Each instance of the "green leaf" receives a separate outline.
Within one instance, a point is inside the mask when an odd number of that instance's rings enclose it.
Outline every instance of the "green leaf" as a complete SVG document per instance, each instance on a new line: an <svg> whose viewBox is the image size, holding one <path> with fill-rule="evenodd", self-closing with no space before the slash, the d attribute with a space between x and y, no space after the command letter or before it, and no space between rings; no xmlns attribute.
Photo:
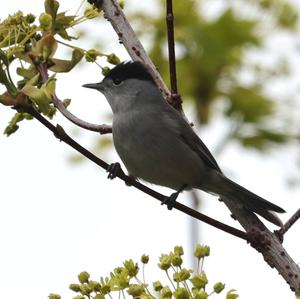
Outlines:
<svg viewBox="0 0 300 299"><path fill-rule="evenodd" d="M68 72L74 68L81 60L84 55L84 54L83 50L79 49L74 49L72 52L72 56L71 60L64 60L52 58L51 60L54 65L52 66L51 66L50 70L54 72Z"/></svg>
<svg viewBox="0 0 300 299"><path fill-rule="evenodd" d="M14 84L10 76L9 69L9 61L7 56L5 52L0 49L0 83L4 84L6 86L7 90L11 95L15 97L17 94L17 89ZM4 68L3 64L4 64L6 69L4 71L3 66Z"/></svg>
<svg viewBox="0 0 300 299"><path fill-rule="evenodd" d="M46 0L44 4L45 10L45 12L52 16L53 23L55 21L57 13L59 6L59 2L55 0Z"/></svg>
<svg viewBox="0 0 300 299"><path fill-rule="evenodd" d="M51 99L48 98L47 95L43 89L40 89L31 85L28 84L23 87L22 92L26 95L37 105L39 109L42 113L47 115L50 110L49 104L50 104Z"/></svg>
<svg viewBox="0 0 300 299"><path fill-rule="evenodd" d="M42 57L45 62L48 58L49 58L53 57L57 49L57 43L53 35L52 34L48 34L44 36L43 36L41 40L40 39L32 50L32 54L35 56L40 57Z"/></svg>
<svg viewBox="0 0 300 299"><path fill-rule="evenodd" d="M26 84L33 85L33 86L37 85L39 81L40 75L38 72L37 74L28 81L27 82Z"/></svg>
<svg viewBox="0 0 300 299"><path fill-rule="evenodd" d="M0 103L7 106L13 106L17 104L17 102L15 98L11 97L11 95L7 92L6 92L0 95Z"/></svg>
<svg viewBox="0 0 300 299"><path fill-rule="evenodd" d="M18 67L16 71L17 71L17 74L23 77L28 80L34 77L37 73L37 68L32 65L30 65L27 69L23 67Z"/></svg>
<svg viewBox="0 0 300 299"><path fill-rule="evenodd" d="M4 63L7 68L9 67L9 61L7 56L4 51L0 49L0 61Z"/></svg>
<svg viewBox="0 0 300 299"><path fill-rule="evenodd" d="M30 114L26 113L21 113L17 112L10 121L8 125L5 129L4 132L5 135L9 136L14 133L19 129L18 123L24 120L25 119L29 120L33 118Z"/></svg>
<svg viewBox="0 0 300 299"><path fill-rule="evenodd" d="M29 84L27 84L23 87L21 91L26 95L37 105L39 110L44 114L50 117L52 117L55 112L50 104L52 102L52 98L55 92L55 78L51 77L48 81L39 88Z"/></svg>
<svg viewBox="0 0 300 299"><path fill-rule="evenodd" d="M247 88L240 86L236 86L227 94L230 104L226 112L227 116L237 116L245 122L250 123L255 123L259 121L264 117L272 115L276 104L267 97L263 95L260 86L252 86Z"/></svg>
<svg viewBox="0 0 300 299"><path fill-rule="evenodd" d="M278 145L282 144L286 142L292 138L291 136L285 133L279 132L274 131L265 129L257 128L255 132L253 134L244 136L245 135L239 135L239 133L236 137L245 147L250 148L261 150L264 150L270 147L270 145Z"/></svg>
<svg viewBox="0 0 300 299"><path fill-rule="evenodd" d="M54 27L55 32L61 36L63 38L67 40L70 40L75 39L75 38L69 35L66 30L71 27L76 17L77 16L66 16L66 14L67 13L63 12L57 15L55 23L55 29Z"/></svg>

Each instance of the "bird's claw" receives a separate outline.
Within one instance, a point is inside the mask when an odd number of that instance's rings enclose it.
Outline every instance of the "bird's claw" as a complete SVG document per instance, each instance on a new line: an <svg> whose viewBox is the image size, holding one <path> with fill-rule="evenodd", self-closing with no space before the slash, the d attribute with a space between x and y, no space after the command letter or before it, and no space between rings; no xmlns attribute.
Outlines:
<svg viewBox="0 0 300 299"><path fill-rule="evenodd" d="M172 209L174 206L179 195L188 185L186 184L184 184L178 191L173 193L168 197L166 196L164 200L162 201L161 205L162 205L166 204L168 209L168 210L172 210Z"/></svg>
<svg viewBox="0 0 300 299"><path fill-rule="evenodd" d="M172 193L170 196L166 196L164 200L162 201L161 205L167 204L165 205L167 205L167 209L170 210L174 207L176 201L179 194L178 192L174 192L176 193Z"/></svg>
<svg viewBox="0 0 300 299"><path fill-rule="evenodd" d="M112 179L116 178L119 171L122 171L120 164L117 162L118 163L113 163L108 166L107 170L108 174L107 178L112 180Z"/></svg>

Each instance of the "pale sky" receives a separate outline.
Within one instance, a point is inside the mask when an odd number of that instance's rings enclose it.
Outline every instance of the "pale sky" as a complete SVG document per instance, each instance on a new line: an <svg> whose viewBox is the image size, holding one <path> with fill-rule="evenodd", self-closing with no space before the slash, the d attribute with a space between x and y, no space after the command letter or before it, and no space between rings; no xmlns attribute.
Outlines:
<svg viewBox="0 0 300 299"><path fill-rule="evenodd" d="M1 174L0 205L0 273L1 297L6 299L23 298L39 299L47 297L49 293L59 293L65 298L70 298L76 294L68 290L69 284L75 282L78 272L87 270L95 280L107 274L126 259L132 258L137 261L143 253L150 254L150 262L147 269L149 283L162 277L157 269L158 255L168 252L176 245L183 245L186 252L190 251L190 219L176 210L169 211L155 200L133 188L126 187L121 180L107 181L105 172L88 161L79 166L69 163L68 159L75 151L59 141L45 128L36 121L21 122L19 131L10 138L0 134L0 158ZM199 241L211 247L211 256L204 264L211 285L220 280L226 283L226 290L236 289L242 299L263 298L285 299L294 298L287 285L274 269L269 268L259 254L243 241L199 222ZM221 166L231 178L264 197L285 208L289 212L281 217L284 221L298 208L300 189L288 189L285 180L288 173L300 171L293 164L296 151L292 146L284 151L271 150L266 156L252 151L245 151L233 143L218 159ZM109 120L110 110L104 98L95 92L81 87L84 83L100 81L99 69L93 63L84 68L79 66L73 73L58 76L57 94L61 98L73 98L70 110L80 117L91 122L102 123ZM230 213L215 197L207 195L204 199L203 212L217 219L239 227L230 217ZM43 1L34 0L29 2L12 0L1 5L1 20L17 10L36 13L42 11ZM286 236L284 246L296 262L300 262L299 237L299 222ZM79 140L81 144L89 148L96 134L82 130L79 138L73 125L59 116L52 122L62 124L67 132ZM202 132L203 141L212 149L224 126L220 119ZM117 45L114 33L107 24L104 32L94 23L89 28L95 38L103 43L103 34L111 37L111 52ZM14 112L0 105L0 129L2 132ZM62 10L75 11L80 1L65 1ZM108 163L119 161L115 151L102 156ZM188 191L178 199L183 203L189 200ZM118 46L117 53L128 59L124 51ZM172 191L152 186L168 195ZM285 50L279 39L277 49ZM193 122L193 112L187 115Z"/></svg>

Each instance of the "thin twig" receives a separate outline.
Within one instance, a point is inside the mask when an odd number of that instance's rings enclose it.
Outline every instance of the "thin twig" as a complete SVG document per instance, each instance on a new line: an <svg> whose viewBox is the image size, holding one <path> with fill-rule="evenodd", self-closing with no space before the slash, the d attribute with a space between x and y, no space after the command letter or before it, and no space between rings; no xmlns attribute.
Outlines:
<svg viewBox="0 0 300 299"><path fill-rule="evenodd" d="M290 218L278 232L279 234L284 235L296 222L300 217L300 207Z"/></svg>
<svg viewBox="0 0 300 299"><path fill-rule="evenodd" d="M178 93L177 84L176 63L175 49L174 32L174 22L173 5L173 1L171 0L167 0L166 20L167 28L168 43L169 61L170 78L171 88L171 92L172 94L176 94Z"/></svg>
<svg viewBox="0 0 300 299"><path fill-rule="evenodd" d="M30 114L40 122L51 131L53 132L56 137L67 144L87 158L99 166L107 170L109 166L109 164L102 160L86 149L69 136L65 132L60 126L55 126L44 117L30 105L20 107L20 109ZM175 202L174 207L176 209L199 220L244 240L249 241L246 233L230 226L220 222L186 206L178 202ZM134 187L158 200L161 202L165 202L166 196L148 187L133 179L132 177L128 176L120 169L117 174L117 177L124 181L127 184Z"/></svg>
<svg viewBox="0 0 300 299"><path fill-rule="evenodd" d="M177 83L176 60L175 49L174 26L173 0L167 0L166 11L166 18L167 30L168 42L169 64L170 79L171 89L171 94L168 98L167 96L167 101L178 110L182 112L182 102L180 94L178 92Z"/></svg>
<svg viewBox="0 0 300 299"><path fill-rule="evenodd" d="M107 134L112 132L112 127L109 125L104 124L100 125L90 123L80 119L73 114L68 110L66 108L63 102L55 95L52 98L53 103L56 108L69 120L80 127L91 131L98 132L101 134ZM42 79L42 83L43 83L47 82L48 78L49 78L47 64L45 63L37 63L33 57L32 60L40 74Z"/></svg>

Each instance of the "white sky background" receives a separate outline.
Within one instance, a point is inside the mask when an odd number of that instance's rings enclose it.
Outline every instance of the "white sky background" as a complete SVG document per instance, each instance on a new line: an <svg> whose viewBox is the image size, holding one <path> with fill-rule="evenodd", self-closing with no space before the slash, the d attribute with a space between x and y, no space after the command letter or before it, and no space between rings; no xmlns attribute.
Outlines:
<svg viewBox="0 0 300 299"><path fill-rule="evenodd" d="M172 249L174 245L183 245L187 251L190 245L189 238L190 221L188 217L174 210L170 213L155 200L133 188L128 188L120 180L108 181L103 170L88 162L76 167L67 161L73 150L53 137L51 133L36 121L21 122L19 132L8 138L0 134L0 176L1 180L0 197L0 297L8 299L18 298L45 299L50 292L62 294L64 298L70 298L76 294L68 290L68 285L76 280L77 274L83 270L90 272L93 279L98 279L130 257L137 261L143 253L150 254L150 263L147 267L148 281L157 280L161 275L156 267L159 255ZM294 298L289 288L275 270L268 267L259 254L242 241L200 222L200 242L211 246L211 257L204 263L211 285L220 280L226 283L227 289L236 288L241 298ZM290 158L297 152L292 148L280 152L272 151L263 156L251 151L242 151L238 146L232 145L219 158L220 165L232 178L264 197L285 208L289 213L281 218L286 220L298 207L300 193L299 189L288 190L285 183L286 174L297 171ZM96 92L80 87L85 83L100 81L99 69L93 63L69 74L59 76L57 92L60 98L73 98L71 109L76 115L92 122L102 123L109 119L110 111L107 103ZM28 12L39 13L43 8L43 0L23 1L11 0L1 5L1 20L18 9ZM212 196L208 196L202 206L204 212L227 223L238 226L230 217L227 209ZM286 236L284 245L296 262L300 262L299 239L299 222ZM202 137L210 148L214 148L216 136L220 139L223 123L218 120L202 133ZM13 112L4 107L0 107L0 131L4 129ZM88 147L94 133L81 131L80 143ZM103 30L95 23L91 29L96 40L103 41ZM59 122L69 132L74 133L73 126L58 116L53 123ZM74 13L79 1L65 1L62 10L73 8ZM109 163L120 160L113 151L104 157ZM116 51L116 40L110 44L111 51L125 54L121 47ZM105 35L115 38L115 34L107 23ZM179 199L185 203L190 198L184 193ZM92 44L81 47L92 48ZM164 189L165 194L171 191ZM189 119L194 120L191 113ZM294 65L299 65L299 60Z"/></svg>

